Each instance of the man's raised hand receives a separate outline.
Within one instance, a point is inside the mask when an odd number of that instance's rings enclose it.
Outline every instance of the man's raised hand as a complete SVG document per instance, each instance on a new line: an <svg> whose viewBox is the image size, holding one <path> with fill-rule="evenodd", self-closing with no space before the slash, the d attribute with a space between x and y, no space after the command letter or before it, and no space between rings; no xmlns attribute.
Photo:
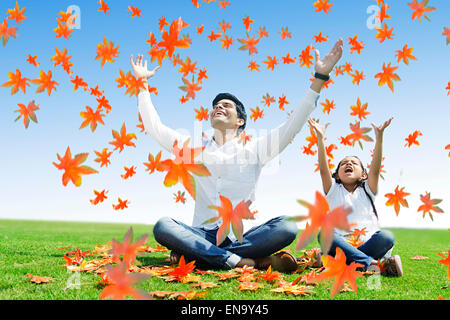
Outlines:
<svg viewBox="0 0 450 320"><path fill-rule="evenodd" d="M130 56L130 61L133 71L135 77L139 79L139 78L143 78L147 81L150 78L154 76L156 72L160 67L159 65L151 71L148 70L147 64L147 60L146 59L143 64L143 60L143 55L137 55L136 62L133 61L133 55Z"/></svg>
<svg viewBox="0 0 450 320"><path fill-rule="evenodd" d="M343 41L341 37L335 44L331 51L321 60L319 51L315 48L315 72L325 75L329 75L338 61L339 61L342 56L343 50Z"/></svg>

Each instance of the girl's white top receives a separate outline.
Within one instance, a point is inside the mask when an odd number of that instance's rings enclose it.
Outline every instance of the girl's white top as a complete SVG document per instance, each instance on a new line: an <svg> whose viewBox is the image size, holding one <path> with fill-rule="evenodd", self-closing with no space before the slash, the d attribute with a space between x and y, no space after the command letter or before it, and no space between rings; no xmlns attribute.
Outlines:
<svg viewBox="0 0 450 320"><path fill-rule="evenodd" d="M360 239L365 242L377 231L380 230L379 224L371 203L367 195L362 188L364 188L371 197L374 203L376 195L375 196L366 182L363 186L359 187L352 193L346 190L342 184L333 181L332 185L326 197L329 203L330 210L343 205L346 207L351 207L352 211L348 216L348 223L355 223L351 230L366 228L366 235L362 235ZM344 236L350 233L346 231L337 229L335 231L339 234Z"/></svg>

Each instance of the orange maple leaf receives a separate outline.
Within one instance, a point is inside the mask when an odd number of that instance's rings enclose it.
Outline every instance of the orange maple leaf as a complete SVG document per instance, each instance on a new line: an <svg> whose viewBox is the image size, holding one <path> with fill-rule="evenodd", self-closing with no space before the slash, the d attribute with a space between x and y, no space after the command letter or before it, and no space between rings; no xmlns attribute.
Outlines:
<svg viewBox="0 0 450 320"><path fill-rule="evenodd" d="M25 128L27 129L30 121L30 118L33 122L37 123L37 118L34 112L34 111L39 110L39 105L36 105L34 100L27 105L26 107L24 104L18 103L19 109L14 111L19 113L19 115L15 120L15 121L19 120L23 115L24 119L23 118Z"/></svg>
<svg viewBox="0 0 450 320"><path fill-rule="evenodd" d="M360 84L360 81L365 80L365 77L362 71L360 72L357 70L355 70L353 75L351 72L350 76L352 77L352 83L358 85Z"/></svg>
<svg viewBox="0 0 450 320"><path fill-rule="evenodd" d="M243 130L240 135L240 137L238 141L238 143L242 143L244 146L247 142L251 141L252 137L251 135L247 135L245 131L246 130Z"/></svg>
<svg viewBox="0 0 450 320"><path fill-rule="evenodd" d="M315 12L319 12L322 11L327 14L329 13L327 12L331 10L329 9L335 4L329 3L327 2L330 0L319 0L315 2L314 1L313 5L316 9Z"/></svg>
<svg viewBox="0 0 450 320"><path fill-rule="evenodd" d="M148 158L149 162L147 163L144 162L143 164L147 167L146 171L149 171L149 174L151 174L156 170L160 172L161 172L164 170L162 165L161 164L160 160L161 158L161 151L155 156L157 157L153 157L153 155L149 153Z"/></svg>
<svg viewBox="0 0 450 320"><path fill-rule="evenodd" d="M450 250L448 250L448 253L446 258L445 255L441 253L437 253L440 257L445 258L440 260L437 262L440 263L448 267L447 270L447 280L450 280Z"/></svg>
<svg viewBox="0 0 450 320"><path fill-rule="evenodd" d="M123 242L121 243L114 239L113 238L111 242L112 248L109 253L112 254L112 259L113 263L119 263L120 261L124 262L128 269L132 262L137 262L136 257L138 253L139 248L144 245L147 240L149 236L148 233L142 236L133 243L133 230L131 226L123 238Z"/></svg>
<svg viewBox="0 0 450 320"><path fill-rule="evenodd" d="M446 36L446 44L447 46L450 42L450 28L446 27L444 27L444 32L443 30L442 35Z"/></svg>
<svg viewBox="0 0 450 320"><path fill-rule="evenodd" d="M278 61L275 56L273 58L269 56L267 56L267 60L265 61L261 61L267 65L267 69L271 69L273 72L275 65L278 65Z"/></svg>
<svg viewBox="0 0 450 320"><path fill-rule="evenodd" d="M30 121L30 118L33 122L37 123L37 118L34 112L35 110L39 110L39 105L36 105L34 100L27 105L26 107L24 104L18 103L19 109L14 111L19 113L19 115L15 120L15 121L19 120L23 115L24 119L23 118L25 128L27 129Z"/></svg>
<svg viewBox="0 0 450 320"><path fill-rule="evenodd" d="M120 135L117 131L113 130L112 129L112 134L115 140L108 143L116 147L115 148L114 150L119 149L119 153L123 152L124 146L130 146L136 147L136 146L132 141L132 139L137 139L136 135L133 133L128 133L127 135L125 123L124 122L121 128Z"/></svg>
<svg viewBox="0 0 450 320"><path fill-rule="evenodd" d="M275 98L269 95L269 93L265 93L267 94L263 96L263 100L262 102L266 105L264 106L270 107L271 103L275 103Z"/></svg>
<svg viewBox="0 0 450 320"><path fill-rule="evenodd" d="M134 166L132 166L129 168L125 166L124 165L125 174L122 174L121 177L125 180L132 177L132 176L136 174L136 171L134 170L138 169Z"/></svg>
<svg viewBox="0 0 450 320"><path fill-rule="evenodd" d="M68 186L67 185L70 180L75 186L80 187L82 180L81 176L91 174L98 173L98 171L91 168L87 166L79 166L88 158L88 153L81 153L76 155L72 158L70 149L71 148L67 147L64 157L62 157L57 153L57 157L60 162L59 164L53 162L53 164L56 168L60 170L64 170L64 173L62 177L62 182L64 186Z"/></svg>
<svg viewBox="0 0 450 320"><path fill-rule="evenodd" d="M350 226L347 220L347 216L353 211L351 207L346 208L342 205L330 211L330 208L327 199L320 192L316 191L315 203L311 204L302 200L296 200L302 205L308 208L308 216L299 216L288 218L294 221L301 221L310 219L311 224L308 224L304 231L300 235L296 246L296 250L300 250L305 247L308 243L312 241L320 228L320 241L322 248L322 252L328 253L334 237L334 229L337 228L343 230L350 231Z"/></svg>
<svg viewBox="0 0 450 320"><path fill-rule="evenodd" d="M300 67L305 66L308 68L310 68L313 64L312 60L315 58L311 55L311 50L315 48L311 45L309 45L303 50L299 56Z"/></svg>
<svg viewBox="0 0 450 320"><path fill-rule="evenodd" d="M290 102L286 100L286 96L283 94L280 98L279 96L278 102L280 111L281 110L285 110L284 107L286 105L290 104Z"/></svg>
<svg viewBox="0 0 450 320"><path fill-rule="evenodd" d="M288 64L295 63L296 61L296 57L292 58L291 59L290 54L289 51L285 57L282 57L283 63L284 64Z"/></svg>
<svg viewBox="0 0 450 320"><path fill-rule="evenodd" d="M16 30L17 32L17 27L9 27L6 19L4 19L2 24L0 24L0 38L2 38L2 42L4 47L7 43L10 37L16 38L17 37Z"/></svg>
<svg viewBox="0 0 450 320"><path fill-rule="evenodd" d="M393 81L399 81L401 80L399 76L395 73L393 72L399 67L391 67L391 63L389 63L387 67L384 62L383 65L383 72L377 73L374 77L379 79L378 85L381 86L387 84L393 93L394 91Z"/></svg>
<svg viewBox="0 0 450 320"><path fill-rule="evenodd" d="M81 129L85 127L90 124L91 131L93 132L96 130L97 124L98 123L104 124L102 117L106 116L100 112L102 112L102 111L101 107L97 107L96 111L94 112L92 108L90 106L86 106L86 111L84 112L80 112L80 116L84 119L85 119L81 124L79 129Z"/></svg>
<svg viewBox="0 0 450 320"><path fill-rule="evenodd" d="M317 34L319 35L314 35L313 38L314 39L316 43L320 43L328 41L328 34L326 37L322 36L322 31L321 31Z"/></svg>
<svg viewBox="0 0 450 320"><path fill-rule="evenodd" d="M108 12L110 9L107 3L106 4L104 0L98 0L97 3L101 5L100 6L97 11L99 12L102 11L105 13L103 14L108 14Z"/></svg>
<svg viewBox="0 0 450 320"><path fill-rule="evenodd" d="M94 161L100 163L100 167L106 166L107 168L110 163L109 157L111 156L112 152L108 152L108 150L109 149L105 148L101 151L103 152L99 152L94 150L95 154L99 157L94 160Z"/></svg>
<svg viewBox="0 0 450 320"><path fill-rule="evenodd" d="M397 63L403 60L403 62L407 65L409 65L409 59L416 60L418 59L416 57L412 55L412 53L414 49L412 48L408 48L406 44L405 44L402 50L397 50L396 52L396 56L398 59Z"/></svg>
<svg viewBox="0 0 450 320"><path fill-rule="evenodd" d="M196 114L195 118L201 122L201 121L205 120L205 121L209 119L209 113L208 109L203 108L203 106L201 106L200 109L194 109L194 110Z"/></svg>
<svg viewBox="0 0 450 320"><path fill-rule="evenodd" d="M212 42L215 41L220 38L222 34L221 32L215 33L214 34L214 30L211 30L211 32L209 36L206 37Z"/></svg>
<svg viewBox="0 0 450 320"><path fill-rule="evenodd" d="M269 35L267 31L266 32L266 28L265 26L263 27L259 27L258 34L260 38L264 37L268 37Z"/></svg>
<svg viewBox="0 0 450 320"><path fill-rule="evenodd" d="M39 86L36 91L36 93L40 93L44 91L46 89L48 94L50 97L52 89L56 91L55 85L59 85L57 81L52 81L52 73L50 69L47 74L43 71L41 70L39 73L39 78L31 80L31 83L39 85Z"/></svg>
<svg viewBox="0 0 450 320"><path fill-rule="evenodd" d="M12 87L11 90L11 95L13 95L18 92L19 88L20 89L25 93L26 93L26 86L30 86L30 84L26 82L31 80L27 78L22 78L22 75L19 69L16 69L16 73L10 72L8 72L8 77L10 80L2 84L1 87Z"/></svg>
<svg viewBox="0 0 450 320"><path fill-rule="evenodd" d="M53 30L56 34L56 36L54 37L58 38L65 37L63 38L68 39L70 36L71 38L71 33L72 33L74 29L69 29L68 24L66 23L62 23L59 19L58 22L58 27L53 29Z"/></svg>
<svg viewBox="0 0 450 320"><path fill-rule="evenodd" d="M261 38L262 37L255 39L255 35L251 36L253 37L251 39L248 33L247 34L246 33L247 39L240 38L236 39L243 44L239 49L240 50L247 50L249 51L249 55L252 56L255 52L255 54L258 53L256 46L260 40Z"/></svg>
<svg viewBox="0 0 450 320"><path fill-rule="evenodd" d="M185 194L184 190L183 192L179 191L175 194L174 193L174 198L176 203L180 202L184 204L186 201Z"/></svg>
<svg viewBox="0 0 450 320"><path fill-rule="evenodd" d="M181 90L187 92L186 97L186 98L190 98L195 99L196 95L196 91L198 91L202 89L203 88L199 86L199 82L194 82L194 75L192 78L192 82L190 82L185 78L183 77L182 79L185 85L178 88L181 89Z"/></svg>
<svg viewBox="0 0 450 320"><path fill-rule="evenodd" d="M366 111L368 104L369 103L366 103L362 105L361 102L360 98L358 96L356 105L349 106L352 111L350 114L352 116L356 116L360 119L358 120L366 119L366 116L371 113Z"/></svg>
<svg viewBox="0 0 450 320"><path fill-rule="evenodd" d="M363 45L362 41L357 41L357 36L356 34L353 38L349 37L348 39L349 43L352 47L351 46L350 51L351 55L354 51L357 51L358 54L360 54L362 49L364 49L364 45Z"/></svg>
<svg viewBox="0 0 450 320"><path fill-rule="evenodd" d="M27 55L27 59L26 61L30 63L32 65L36 67L37 67L41 64L40 63L36 61L37 57L37 55L32 56L29 54Z"/></svg>
<svg viewBox="0 0 450 320"><path fill-rule="evenodd" d="M254 61L250 61L249 64L248 69L249 67L250 71L258 71L258 72L260 71L259 68L261 66Z"/></svg>
<svg viewBox="0 0 450 320"><path fill-rule="evenodd" d="M420 144L417 140L418 136L422 136L422 134L418 129L411 134L410 133L406 139L405 137L405 141L407 142L405 145L405 147L411 147L412 144L419 146Z"/></svg>
<svg viewBox="0 0 450 320"><path fill-rule="evenodd" d="M428 213L432 221L434 220L431 211L433 211L437 213L442 213L444 212L441 208L436 205L443 201L441 200L443 199L430 199L431 197L429 192L426 192L425 195L420 195L420 200L421 200L423 204L418 208L417 212L423 211L423 218L425 218L426 213Z"/></svg>
<svg viewBox="0 0 450 320"><path fill-rule="evenodd" d="M257 119L261 119L263 118L263 114L264 110L260 109L257 105L255 109L251 108L250 109L251 113L250 117L252 120L256 122Z"/></svg>
<svg viewBox="0 0 450 320"><path fill-rule="evenodd" d="M71 76L71 81L74 85L74 91L76 91L81 87L85 90L83 91L87 91L89 87L87 83L82 78L77 75L75 76L77 77L73 78Z"/></svg>
<svg viewBox="0 0 450 320"><path fill-rule="evenodd" d="M96 50L97 55L94 60L100 60L101 58L101 67L103 67L106 62L113 63L118 56L119 52L118 50L119 46L115 47L114 46L114 42L110 41L107 41L106 37L104 37L103 43L101 43L97 44L97 52Z"/></svg>
<svg viewBox="0 0 450 320"><path fill-rule="evenodd" d="M95 197L94 199L90 199L90 201L93 205L97 205L97 204L102 202L109 197L105 196L107 195L105 194L109 192L107 190L103 190L100 192L96 190L94 190Z"/></svg>
<svg viewBox="0 0 450 320"><path fill-rule="evenodd" d="M233 233L238 241L242 243L243 237L243 226L242 219L254 219L254 215L258 212L251 212L249 208L250 201L245 202L244 200L240 201L233 209L233 204L226 196L220 195L221 206L208 206L208 208L218 211L218 216L203 222L203 224L209 224L222 219L222 222L217 232L216 243L218 247L225 239L228 235L230 231L230 224L232 229Z"/></svg>
<svg viewBox="0 0 450 320"><path fill-rule="evenodd" d="M168 57L172 57L173 53L176 48L189 48L190 46L189 42L185 39L179 39L180 31L181 33L182 28L186 26L184 22L182 21L180 16L179 20L174 20L170 25L169 32L164 30L162 36L162 41L157 44L161 48L166 48Z"/></svg>
<svg viewBox="0 0 450 320"><path fill-rule="evenodd" d="M26 9L26 7L20 9L17 0L14 9L8 9L6 13L10 15L6 18L9 20L13 20L15 19L17 24L18 24L22 23L24 19L27 19L27 17L23 15Z"/></svg>
<svg viewBox="0 0 450 320"><path fill-rule="evenodd" d="M450 144L448 144L445 148L445 150L450 150ZM450 156L450 151L449 153L449 158Z"/></svg>
<svg viewBox="0 0 450 320"><path fill-rule="evenodd" d="M195 261L192 261L186 264L184 256L182 255L179 261L178 267L172 268L174 269L167 274L174 279L176 281L180 281L190 273L194 271L195 267Z"/></svg>
<svg viewBox="0 0 450 320"><path fill-rule="evenodd" d="M127 206L131 203L127 200L122 200L119 196L118 198L118 204L112 204L114 210L124 210L124 209L129 207Z"/></svg>
<svg viewBox="0 0 450 320"><path fill-rule="evenodd" d="M348 137L352 140L352 144L353 146L355 142L358 142L361 149L363 149L362 143L361 140L372 142L373 140L371 137L366 134L372 130L371 128L361 128L360 126L360 122L355 120L355 124L350 124L350 128L352 132Z"/></svg>
<svg viewBox="0 0 450 320"><path fill-rule="evenodd" d="M320 103L323 107L323 113L331 114L330 113L330 111L333 109L335 109L335 104L334 100L329 101L327 98L325 101L325 103Z"/></svg>
<svg viewBox="0 0 450 320"><path fill-rule="evenodd" d="M269 265L268 269L263 273L259 275L258 274L258 278L262 279L266 281L270 282L279 281L282 276L282 274L276 271L272 271L272 267L273 266Z"/></svg>
<svg viewBox="0 0 450 320"><path fill-rule="evenodd" d="M292 33L288 31L288 27L284 28L281 28L281 30L280 34L282 39L288 38L292 38Z"/></svg>
<svg viewBox="0 0 450 320"><path fill-rule="evenodd" d="M225 33L228 29L232 28L231 27L230 23L225 22L224 18L221 23L220 21L219 24L219 25L222 32Z"/></svg>
<svg viewBox="0 0 450 320"><path fill-rule="evenodd" d="M203 151L205 147L195 148L189 148L188 146L190 139L187 139L181 150L178 146L178 140L174 141L172 152L175 156L174 160L169 159L165 160L160 163L162 170L160 171L167 171L167 174L164 180L164 184L166 187L170 187L181 181L185 188L195 201L195 181L193 177L190 173L200 176L210 176L211 174L205 165L201 163L195 163L194 160Z"/></svg>
<svg viewBox="0 0 450 320"><path fill-rule="evenodd" d="M190 73L195 74L197 69L196 66L197 62L191 63L191 61L189 57L186 57L186 61L184 63L182 60L181 65L181 66L178 71L178 72L183 73L183 77L185 77Z"/></svg>
<svg viewBox="0 0 450 320"><path fill-rule="evenodd" d="M125 85L127 89L126 90L125 95L129 94L131 98L133 96L138 96L140 89L145 89L144 79L142 78L137 78L133 75L130 73L131 74L127 74Z"/></svg>
<svg viewBox="0 0 450 320"><path fill-rule="evenodd" d="M131 6L129 6L127 10L128 11L130 11L132 15L131 14L131 18L134 18L135 16L140 17L142 17L141 11L142 12L139 8Z"/></svg>
<svg viewBox="0 0 450 320"><path fill-rule="evenodd" d="M250 31L251 29L250 24L254 23L254 20L250 19L248 15L246 15L246 17L242 19L243 21L243 23L247 31Z"/></svg>
<svg viewBox="0 0 450 320"><path fill-rule="evenodd" d="M388 201L386 202L386 206L393 206L397 216L398 216L400 210L400 206L404 206L404 207L408 208L408 203L406 199L403 199L407 196L411 194L410 193L404 192L404 188L403 186L400 190L399 187L400 186L396 186L394 193L388 193L384 196L388 198Z"/></svg>
<svg viewBox="0 0 450 320"><path fill-rule="evenodd" d="M221 47L227 50L228 50L230 45L233 45L233 40L231 36L229 38L228 36L224 34L224 38L219 39L222 43Z"/></svg>
<svg viewBox="0 0 450 320"><path fill-rule="evenodd" d="M429 17L425 15L425 13L432 12L436 10L436 8L427 6L429 0L422 0L419 4L417 0L412 0L412 2L408 4L409 8L413 10L412 16L412 20L416 19L417 18L421 23L421 18L422 16L429 21L430 21Z"/></svg>
<svg viewBox="0 0 450 320"><path fill-rule="evenodd" d="M332 288L331 293L331 297L333 297L340 292L343 287L346 281L354 291L357 292L356 277L362 277L362 273L355 270L364 265L354 262L348 265L346 263L346 257L344 252L337 246L335 257L327 256L325 260L325 270L316 276L309 281L318 282L333 278L335 279Z"/></svg>
<svg viewBox="0 0 450 320"><path fill-rule="evenodd" d="M382 28L378 28L376 25L375 28L377 30L377 34L375 36L376 39L380 39L380 43L384 42L387 38L388 39L392 40L392 37L396 34L393 34L393 27L390 29L388 29L388 27L386 23L383 23Z"/></svg>
<svg viewBox="0 0 450 320"><path fill-rule="evenodd" d="M67 56L67 49L65 48L62 53L56 46L55 49L56 54L55 55L51 57L51 61L55 62L54 63L54 67L61 64L63 68L69 75L73 73L74 72L69 69L73 66L73 63L69 61L72 56Z"/></svg>
<svg viewBox="0 0 450 320"><path fill-rule="evenodd" d="M104 288L100 296L100 299L104 299L110 297L114 300L125 300L127 296L131 296L138 300L151 300L152 298L148 293L142 290L136 289L131 286L146 279L150 276L142 273L127 273L127 268L126 263L122 262L113 267L110 265L106 266L107 270L105 274L108 280L109 285Z"/></svg>

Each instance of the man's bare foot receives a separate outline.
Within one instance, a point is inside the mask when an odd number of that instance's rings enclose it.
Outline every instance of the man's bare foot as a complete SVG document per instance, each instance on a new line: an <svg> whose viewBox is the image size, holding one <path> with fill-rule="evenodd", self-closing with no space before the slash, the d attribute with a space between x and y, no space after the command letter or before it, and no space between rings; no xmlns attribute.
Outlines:
<svg viewBox="0 0 450 320"><path fill-rule="evenodd" d="M249 267L255 267L256 263L255 260L248 258L242 258L235 267L237 268L241 268L245 266L243 265L247 265Z"/></svg>

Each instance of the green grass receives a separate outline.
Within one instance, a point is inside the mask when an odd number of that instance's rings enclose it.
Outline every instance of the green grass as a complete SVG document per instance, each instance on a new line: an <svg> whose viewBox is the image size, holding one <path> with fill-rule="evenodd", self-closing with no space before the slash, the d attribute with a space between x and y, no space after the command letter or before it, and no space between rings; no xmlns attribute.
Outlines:
<svg viewBox="0 0 450 320"><path fill-rule="evenodd" d="M114 238L120 241L131 225L117 224L33 221L0 220L0 300L68 300L80 299L85 300L98 299L103 287L97 283L100 278L96 275L84 272L79 274L81 283L79 289L65 289L73 274L67 271L62 256L67 250L56 249L65 246L77 247L83 250L92 250L96 244L105 244ZM332 299L362 299L377 300L428 299L435 300L440 295L450 300L449 290L441 288L448 285L446 278L446 267L436 262L441 258L435 253L449 250L450 231L444 230L425 230L391 229L397 239L394 252L402 257L404 276L399 278L379 277L379 290L371 289L370 283L376 283L375 278L357 278L358 293L348 292L339 294ZM292 299L303 300L330 299L330 282L321 283L315 287L313 294L301 297L275 293L269 290L275 286L265 283L265 288L254 292L242 292L237 289L237 279L219 282L212 276L204 275L201 280L221 283L221 287L209 288L205 299L224 300L253 300ZM189 284L175 283L167 283L161 278L153 277L139 285L146 291L180 291L197 290ZM144 265L162 264L168 253L150 253L137 258ZM152 226L133 224L134 238L144 234L151 234L147 243L155 247L156 243L152 236ZM29 274L52 277L56 280L40 285L34 284L24 277ZM415 255L428 256L429 260L415 261L408 259ZM285 274L285 280L294 281L299 274ZM314 242L307 248L318 247L318 243ZM288 248L294 249L295 243Z"/></svg>

